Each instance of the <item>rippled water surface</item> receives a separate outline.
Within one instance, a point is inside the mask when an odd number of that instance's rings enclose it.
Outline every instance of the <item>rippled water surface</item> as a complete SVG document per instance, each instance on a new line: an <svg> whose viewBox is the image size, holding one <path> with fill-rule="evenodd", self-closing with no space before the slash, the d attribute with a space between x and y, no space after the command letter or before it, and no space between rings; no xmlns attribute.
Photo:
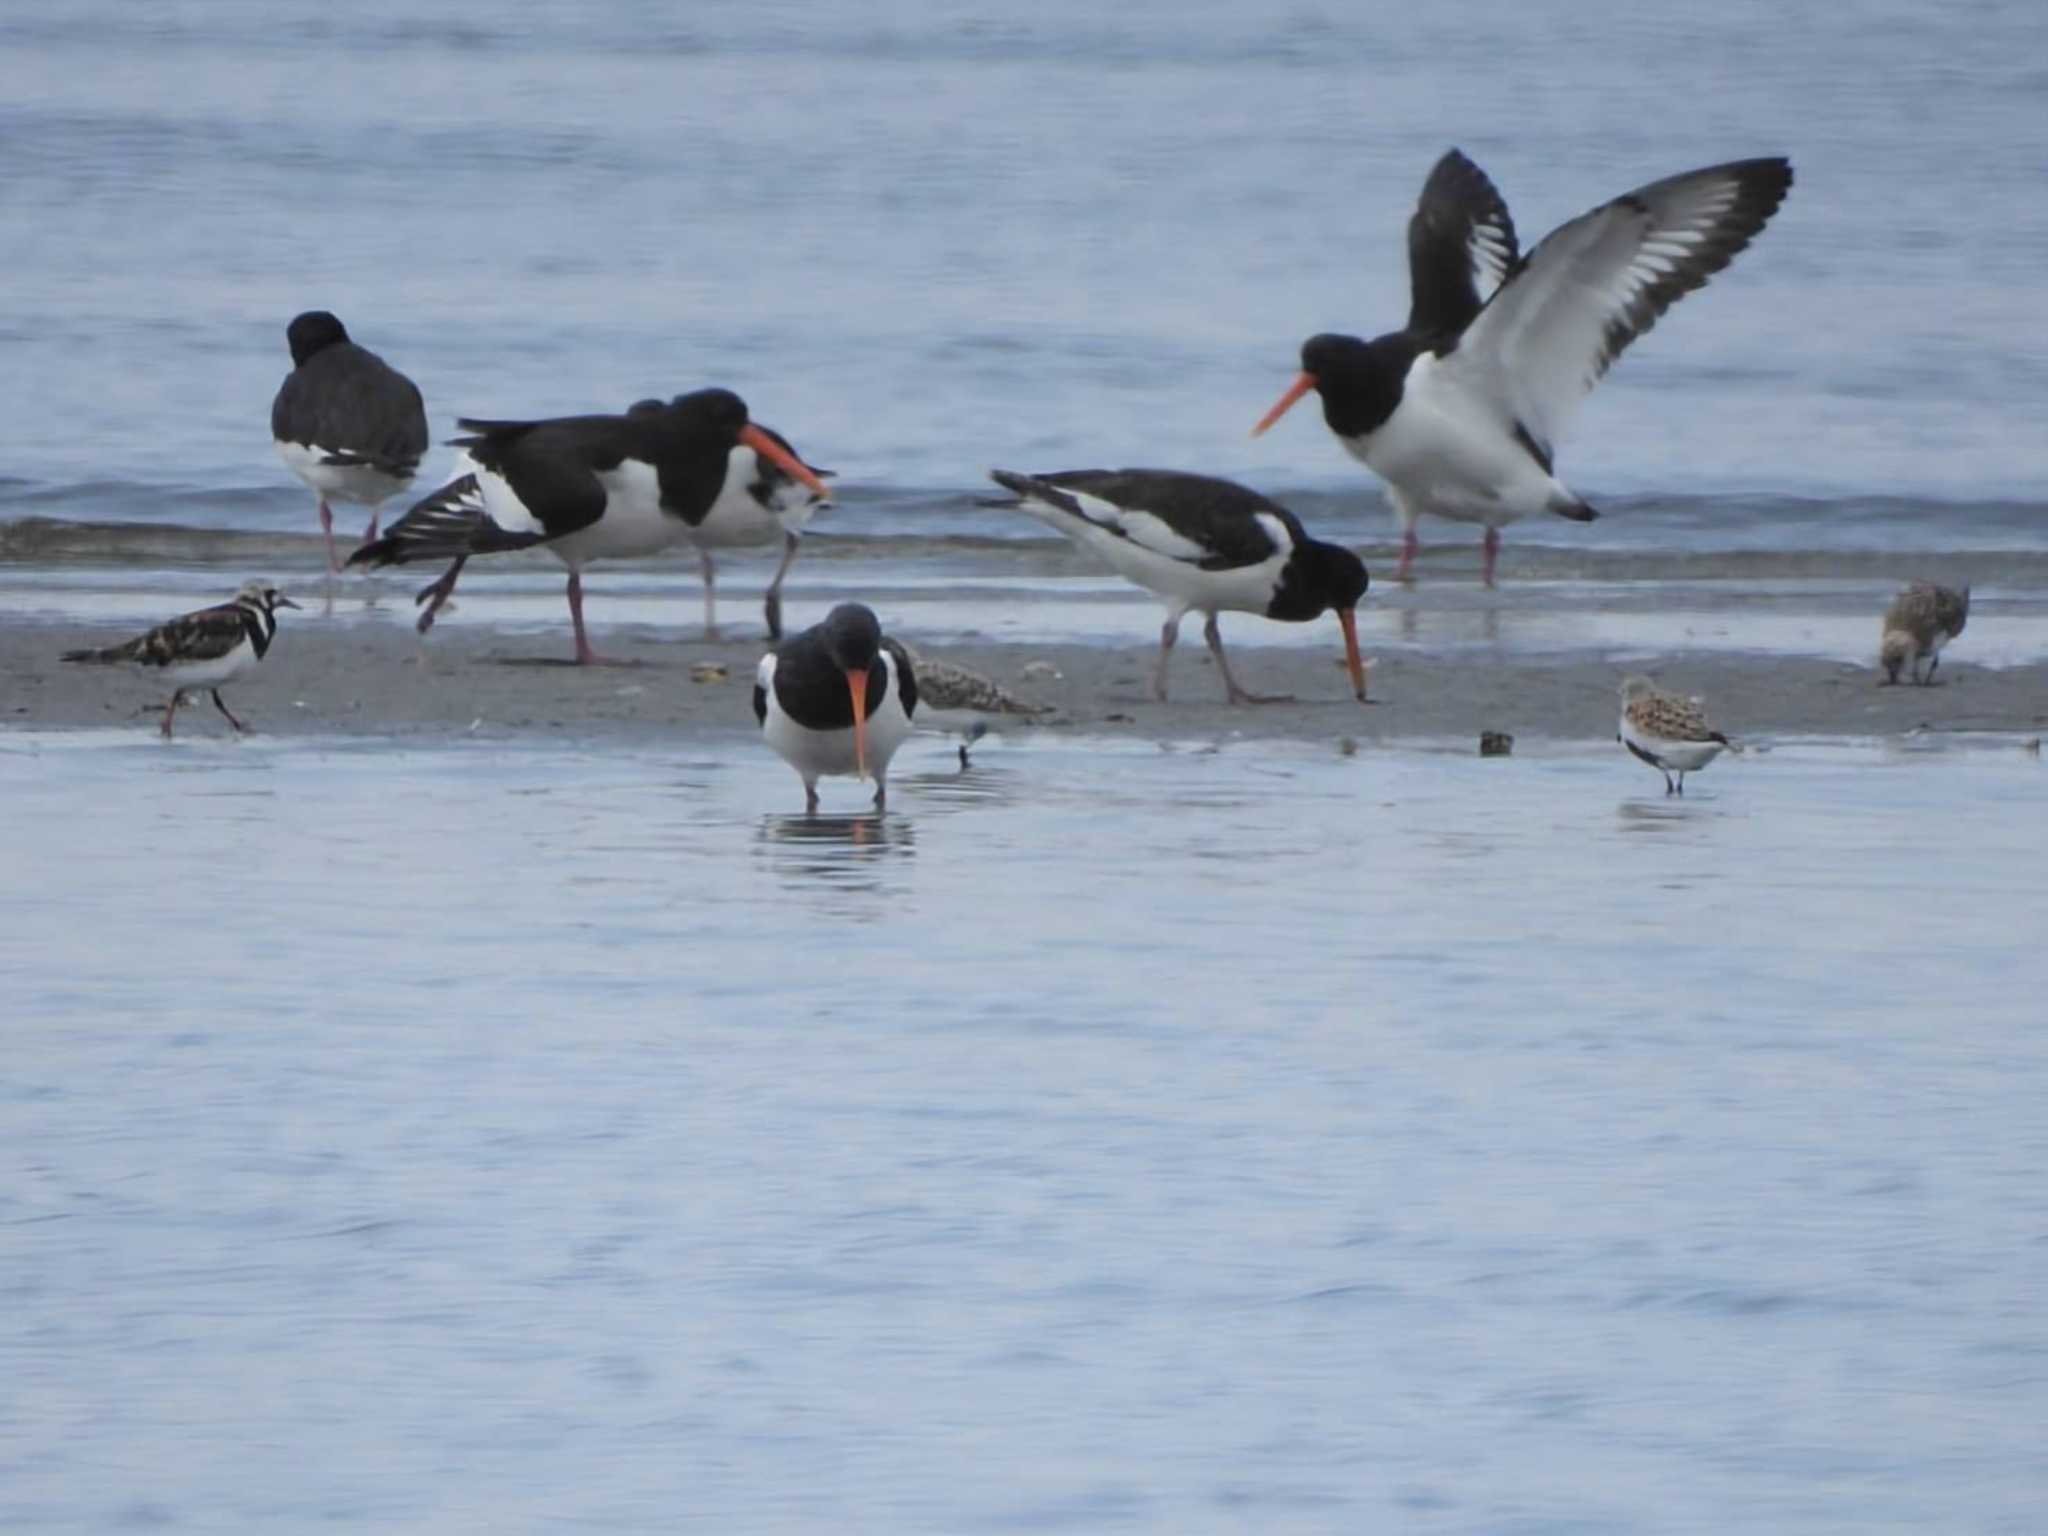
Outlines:
<svg viewBox="0 0 2048 1536"><path fill-rule="evenodd" d="M2042 764L2010 740L1768 741L1697 776L1685 801L1609 744L1526 742L1506 761L1415 740L1358 752L1230 738L1160 746L1046 731L991 744L966 775L938 736L905 749L884 821L844 782L805 820L796 778L738 730L682 739L190 737L24 728L0 738L0 1529L851 1531L2037 1532L2048 1504L2048 1234ZM1560 466L1608 515L1511 531L1501 594L1474 593L1472 532L1428 525L1422 593L1373 592L1361 626L1377 652L1821 655L1867 665L1883 593L1909 575L1976 583L1961 665L2040 660L2048 211L2040 186L2041 21L2029 6L1691 7L1095 5L520 3L431 15L410 1L85 0L0 7L0 228L10 428L0 472L0 610L139 628L265 571L307 585L313 509L268 442L290 314L326 306L423 385L432 421L586 411L719 381L842 479L791 580L792 618L855 594L922 636L1152 644L1157 608L1051 549L1035 523L976 504L988 466L1158 463L1249 478L1334 538L1385 546L1391 519L1308 409L1250 441L1311 331L1391 327L1406 314L1403 226L1428 166L1459 143L1500 182L1525 238L1648 178L1745 154L1789 153L1799 183L1758 243L1625 356L1576 421ZM559 571L519 561L471 572L449 620L562 635ZM695 627L695 570L687 559L592 575L592 623ZM340 623L405 622L412 581L354 579L327 595ZM724 565L725 616L755 625L765 560ZM323 601L291 643L333 643ZM1293 634L1233 618L1232 647Z"/></svg>
<svg viewBox="0 0 2048 1536"><path fill-rule="evenodd" d="M0 743L14 875L0 887L0 965L10 998L0 1213L0 1522L15 1530L592 1528L849 1529L2026 1530L2048 1496L2036 1440L2048 1396L2040 927L2041 763L2007 743L1919 748L1797 741L1716 763L1678 802L1621 752L1563 748L1493 762L1447 752L1023 737L962 776L937 738L906 747L885 822L843 781L806 821L794 776L738 732L663 751L493 741L451 746L18 733Z"/></svg>

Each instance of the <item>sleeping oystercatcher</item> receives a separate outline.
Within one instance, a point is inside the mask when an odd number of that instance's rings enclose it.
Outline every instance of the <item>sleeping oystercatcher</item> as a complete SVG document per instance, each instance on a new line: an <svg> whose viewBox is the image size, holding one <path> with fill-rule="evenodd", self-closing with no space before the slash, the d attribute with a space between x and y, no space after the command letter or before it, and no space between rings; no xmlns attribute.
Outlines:
<svg viewBox="0 0 2048 1536"><path fill-rule="evenodd" d="M367 504L372 509L365 540L377 538L379 504L410 486L430 440L421 393L410 379L352 341L342 323L330 312L312 311L295 316L286 331L294 366L272 402L272 429L276 449L287 466L316 493L330 571L342 569L333 537L331 501Z"/></svg>
<svg viewBox="0 0 2048 1536"><path fill-rule="evenodd" d="M1889 683L1896 684L1903 668L1917 685L1931 685L1941 649L1966 628L1971 589L1966 585L1961 591L1929 582L1913 582L1899 592L1888 606L1883 622L1880 656ZM1922 660L1927 663L1924 676L1921 671Z"/></svg>
<svg viewBox="0 0 2048 1536"><path fill-rule="evenodd" d="M838 604L825 619L762 657L756 676L753 708L767 744L795 768L804 782L807 813L818 809L817 779L827 775L874 776L876 809L886 809L886 773L893 754L910 735L919 695L914 670L901 646L884 636L874 611L859 603Z"/></svg>
<svg viewBox="0 0 2048 1536"><path fill-rule="evenodd" d="M1371 340L1322 333L1302 345L1300 375L1253 430L1261 434L1312 388L1320 394L1326 422L1347 450L1386 481L1404 539L1396 580L1407 579L1416 547L1415 522L1421 512L1485 525L1483 580L1491 585L1503 525L1545 511L1583 522L1597 513L1553 474L1553 449L1574 408L1625 348L1684 294L1704 285L1761 231L1793 183L1792 167L1782 157L1737 161L1669 177L1624 194L1557 228L1523 258L1505 202L1484 173L1455 148L1437 162L1407 231L1413 302L1406 327Z"/></svg>
<svg viewBox="0 0 2048 1536"><path fill-rule="evenodd" d="M993 469L991 478L1021 498L1017 504L1164 601L1167 609L1155 679L1155 696L1165 701L1168 662L1183 616L1192 609L1206 614L1204 633L1232 703L1281 702L1249 693L1236 683L1225 657L1216 616L1223 610L1248 612L1279 620L1304 623L1333 608L1340 622L1354 695L1366 701L1366 682L1356 639L1355 608L1369 587L1368 571L1353 552L1309 537L1295 514L1256 492L1226 480L1167 470L1086 470L1034 476Z"/></svg>
<svg viewBox="0 0 2048 1536"><path fill-rule="evenodd" d="M267 581L246 581L230 602L181 615L121 645L99 649L83 649L62 653L66 662L128 665L170 681L174 690L163 717L160 734L169 739L174 715L188 689L208 688L218 709L238 734L248 727L227 708L219 688L252 668L265 656L277 631L276 609L300 607Z"/></svg>
<svg viewBox="0 0 2048 1536"><path fill-rule="evenodd" d="M685 394L658 408L647 402L626 413L524 421L459 420L470 470L415 505L381 538L354 551L348 563L379 566L453 557L456 564L421 595L445 600L468 556L542 545L570 568L567 591L579 664L601 661L589 644L582 613L581 568L591 560L651 555L686 537L692 518L701 520L722 493L734 447L744 446L824 499L830 495L816 474L750 420L741 397L721 388Z"/></svg>
<svg viewBox="0 0 2048 1536"><path fill-rule="evenodd" d="M1625 678L1621 689L1623 704L1617 737L1632 755L1663 772L1668 794L1682 795L1685 773L1703 768L1731 744L1724 734L1711 728L1703 709L1696 701L1658 690L1649 679L1638 675Z"/></svg>

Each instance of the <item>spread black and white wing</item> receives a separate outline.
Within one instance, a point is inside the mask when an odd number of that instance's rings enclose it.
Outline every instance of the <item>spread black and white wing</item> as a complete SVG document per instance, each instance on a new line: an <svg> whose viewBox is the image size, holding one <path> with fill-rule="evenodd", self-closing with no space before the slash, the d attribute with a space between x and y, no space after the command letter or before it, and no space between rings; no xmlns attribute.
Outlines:
<svg viewBox="0 0 2048 1536"><path fill-rule="evenodd" d="M1452 148L1439 160L1426 182L1408 228L1412 305L1407 329L1424 337L1452 338L1462 332L1513 269L1519 257L1518 238L1505 200L1484 172L1460 151Z"/></svg>
<svg viewBox="0 0 2048 1536"><path fill-rule="evenodd" d="M1625 194L1555 229L1516 266L1444 362L1460 387L1490 400L1508 424L1521 426L1549 456L1568 415L1620 354L1682 296L1704 285L1753 239L1780 205L1793 180L1792 166L1780 157L1733 162L1677 175Z"/></svg>

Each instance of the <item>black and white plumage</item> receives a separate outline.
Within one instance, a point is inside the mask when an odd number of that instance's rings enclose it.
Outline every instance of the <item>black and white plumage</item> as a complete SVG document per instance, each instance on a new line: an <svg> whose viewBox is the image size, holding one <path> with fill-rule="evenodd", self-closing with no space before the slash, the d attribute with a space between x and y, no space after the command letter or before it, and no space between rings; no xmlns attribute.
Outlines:
<svg viewBox="0 0 2048 1536"><path fill-rule="evenodd" d="M705 517L723 492L734 448L745 447L823 499L830 495L817 475L749 418L745 401L727 389L703 389L663 404L645 402L626 413L523 421L461 419L464 472L410 509L383 537L354 551L348 563L377 566L453 558L456 564L420 596L444 602L468 557L543 545L569 568L567 594L579 663L601 661L589 643L582 612L581 569L592 560L652 555L687 537L692 521Z"/></svg>
<svg viewBox="0 0 2048 1536"><path fill-rule="evenodd" d="M1647 678L1637 675L1625 678L1621 686L1622 706L1617 737L1632 755L1664 773L1667 794L1684 795L1684 774L1703 768L1732 743L1726 735L1712 728L1700 702L1660 690Z"/></svg>
<svg viewBox="0 0 2048 1536"><path fill-rule="evenodd" d="M1966 628L1971 592L1967 585L1959 590L1928 582L1913 582L1899 592L1888 606L1883 622L1880 657L1889 684L1896 684L1903 668L1917 685L1931 685L1941 649Z"/></svg>
<svg viewBox="0 0 2048 1536"><path fill-rule="evenodd" d="M1292 511L1237 483L1177 470L1068 471L1038 476L993 469L991 479L1016 494L1020 506L1161 599L1168 609L1155 676L1155 696L1165 701L1168 664L1181 621L1190 609L1206 614L1204 633L1232 703L1270 702L1239 687L1224 656L1217 616L1221 611L1242 611L1288 622L1306 622L1334 609L1340 622L1354 695L1365 702L1366 682L1356 639L1355 610L1370 584L1365 566L1352 551L1310 537Z"/></svg>
<svg viewBox="0 0 2048 1536"><path fill-rule="evenodd" d="M341 321L326 311L308 311L293 318L286 331L294 366L274 398L271 417L274 445L286 465L315 492L330 570L342 569L332 532L331 501L364 504L372 509L365 540L377 538L379 505L411 485L430 439L421 393L411 380L350 339Z"/></svg>
<svg viewBox="0 0 2048 1536"><path fill-rule="evenodd" d="M206 688L220 712L239 734L248 727L227 708L219 688L250 670L266 656L277 631L276 609L299 606L267 581L250 580L227 603L186 613L117 646L64 652L62 661L127 666L169 681L174 689L161 723L161 734L169 739L174 715L187 690Z"/></svg>
<svg viewBox="0 0 2048 1536"><path fill-rule="evenodd" d="M756 545L781 537L784 552L763 598L769 640L781 639L781 586L799 550L801 533L814 514L830 503L824 497L748 445L736 444L728 454L725 478L716 498L695 524L684 522L682 533L699 551L704 577L706 638L717 638L712 549ZM415 510L445 520L489 521L473 464L465 455L459 466L467 471L445 486ZM468 556L458 556L443 575L416 594L418 633L426 634L451 596ZM793 457L801 460L787 438L769 426L756 423L758 429ZM628 414L666 410L667 402L645 399L628 408ZM820 480L834 476L832 470L810 467Z"/></svg>
<svg viewBox="0 0 2048 1536"><path fill-rule="evenodd" d="M1327 424L1346 449L1386 482L1404 538L1397 579L1406 579L1416 547L1415 522L1422 512L1486 526L1483 579L1491 585L1502 526L1544 511L1581 521L1598 515L1554 474L1554 448L1578 403L1620 354L1683 295L1704 285L1762 230L1792 185L1793 169L1782 157L1737 161L1671 176L1626 193L1557 228L1523 257L1504 200L1483 172L1455 148L1437 162L1409 224L1412 308L1406 327L1368 341L1347 335L1319 334L1302 345L1300 374L1255 429L1261 434L1311 389L1319 392Z"/></svg>
<svg viewBox="0 0 2048 1536"><path fill-rule="evenodd" d="M700 556L704 589L704 627L706 638L717 638L714 549L756 546L780 540L784 551L764 596L764 617L771 642L782 637L781 586L799 550L802 533L814 515L829 503L828 499L747 444L739 444L728 455L724 482L710 506L694 521L685 514L688 539ZM787 439L770 427L758 427L793 459L801 459ZM820 481L833 477L832 470L809 466ZM659 406L659 402L642 401L632 409Z"/></svg>
<svg viewBox="0 0 2048 1536"><path fill-rule="evenodd" d="M817 781L821 776L874 776L876 808L886 809L886 775L891 758L911 733L920 697L915 671L903 649L883 634L877 616L862 603L838 604L822 622L802 632L761 658L752 700L765 742L795 769L804 783L807 812L818 809Z"/></svg>

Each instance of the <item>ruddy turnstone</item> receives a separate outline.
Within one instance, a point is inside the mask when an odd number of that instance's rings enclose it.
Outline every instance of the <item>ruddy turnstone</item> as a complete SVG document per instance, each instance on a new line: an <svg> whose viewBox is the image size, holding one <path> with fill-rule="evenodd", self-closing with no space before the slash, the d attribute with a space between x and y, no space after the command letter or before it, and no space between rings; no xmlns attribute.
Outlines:
<svg viewBox="0 0 2048 1536"><path fill-rule="evenodd" d="M106 648L74 650L61 655L65 662L129 665L170 681L174 691L162 717L161 733L167 740L172 734L173 717L188 690L205 688L237 734L249 728L227 708L220 691L221 686L252 669L266 655L277 630L276 609L300 607L267 581L253 580L244 583L230 602L181 615L126 643Z"/></svg>
<svg viewBox="0 0 2048 1536"><path fill-rule="evenodd" d="M821 478L749 419L745 401L727 389L705 389L677 397L663 407L647 401L625 413L532 421L460 420L469 470L416 504L379 539L354 551L348 563L377 566L451 557L456 563L420 596L445 602L467 557L543 545L569 568L567 595L579 664L601 662L589 641L582 614L581 568L592 560L648 556L686 538L693 520L701 520L724 491L734 448L743 446L823 499L830 496Z"/></svg>
<svg viewBox="0 0 2048 1536"><path fill-rule="evenodd" d="M1970 588L1955 589L1933 583L1915 582L1902 589L1889 604L1883 620L1880 655L1888 683L1897 684L1901 670L1905 668L1915 684L1931 684L1943 646L1963 632L1968 618ZM1924 675L1920 671L1923 660L1927 663Z"/></svg>
<svg viewBox="0 0 2048 1536"><path fill-rule="evenodd" d="M876 809L886 809L886 775L891 758L910 734L920 695L915 671L899 645L885 636L874 612L858 602L837 605L822 622L793 637L763 657L757 670L753 707L767 744L797 771L804 783L807 813L818 809L817 780L822 776L874 776Z"/></svg>
<svg viewBox="0 0 2048 1536"><path fill-rule="evenodd" d="M295 316L286 331L294 367L274 398L271 419L275 446L284 463L316 493L330 571L343 568L333 539L331 501L369 505L372 514L364 540L377 538L379 504L410 486L430 440L421 393L411 380L350 339L341 321L326 311L311 311Z"/></svg>
<svg viewBox="0 0 2048 1536"><path fill-rule="evenodd" d="M1407 325L1370 341L1349 335L1319 334L1302 345L1300 374L1255 428L1260 435L1311 389L1320 394L1327 424L1345 448L1386 482L1404 543L1395 579L1407 580L1417 545L1415 523L1421 513L1485 525L1483 581L1492 586L1502 526L1543 511L1585 522L1597 513L1553 473L1553 450L1576 405L1631 342L1649 329L1671 304L1727 265L1767 223L1792 184L1792 167L1782 158L1743 160L1679 174L1635 189L1557 228L1524 257L1504 199L1479 167L1454 148L1438 160L1407 228L1412 299Z"/></svg>
<svg viewBox="0 0 2048 1536"><path fill-rule="evenodd" d="M1167 608L1155 678L1155 695L1165 702L1168 662L1183 618L1190 609L1205 613L1204 635L1232 704L1285 701L1251 694L1236 682L1224 653L1217 619L1220 610L1241 611L1289 622L1308 622L1333 609L1339 619L1354 695L1366 701L1366 681L1356 639L1355 610L1370 582L1360 558L1348 550L1310 537L1294 513L1258 493L1228 480L1169 470L1081 470L1034 476L993 469L990 478L1019 497L1017 504L1164 601Z"/></svg>
<svg viewBox="0 0 2048 1536"><path fill-rule="evenodd" d="M1647 678L1637 675L1625 678L1621 686L1622 707L1618 738L1634 756L1663 772L1668 794L1683 794L1684 774L1704 768L1731 742L1723 733L1712 729L1699 702L1661 691Z"/></svg>

